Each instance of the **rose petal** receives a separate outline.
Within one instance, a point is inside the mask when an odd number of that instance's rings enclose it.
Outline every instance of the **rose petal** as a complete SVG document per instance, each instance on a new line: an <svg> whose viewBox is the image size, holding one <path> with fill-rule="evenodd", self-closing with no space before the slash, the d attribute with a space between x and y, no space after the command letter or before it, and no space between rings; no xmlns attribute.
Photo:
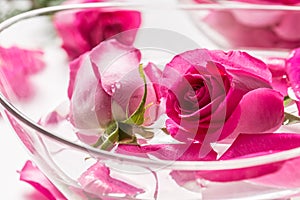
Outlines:
<svg viewBox="0 0 300 200"><path fill-rule="evenodd" d="M266 12L266 10L232 10L232 12L237 21L242 24L248 26L255 28L260 27L269 27L274 25L279 22L281 18L284 13L284 11L279 11L281 10L276 11L272 11Z"/></svg>
<svg viewBox="0 0 300 200"><path fill-rule="evenodd" d="M102 127L106 127L111 120L111 100L109 96L102 88L100 80L96 76L93 69L92 65L87 54L86 54L81 57L77 58L82 60L79 62L75 60L73 63L75 65L80 64L80 66L74 68L78 68L77 74L81 75L73 77L71 73L69 91L72 91L72 86L74 87L72 96L71 101L71 112L70 110L71 117L71 121L76 128L83 129L94 129L96 130Z"/></svg>
<svg viewBox="0 0 300 200"><path fill-rule="evenodd" d="M300 174L298 168L300 164L300 158L296 158L286 161L280 169L273 173L267 174L263 176L259 177L249 180L251 182L256 184L270 186L274 187L274 186L282 188L298 188L300 184Z"/></svg>
<svg viewBox="0 0 300 200"><path fill-rule="evenodd" d="M288 82L286 72L286 59L284 58L279 58L273 57L275 58L268 58L266 61L266 63L272 74L272 87L276 90L280 92L283 96L287 96Z"/></svg>
<svg viewBox="0 0 300 200"><path fill-rule="evenodd" d="M271 83L272 81L272 75L268 68L266 64L260 60L252 56L245 52L239 51L232 51L226 52L218 50L214 50L216 51L211 51L209 52L213 62L219 63L222 65L226 66L226 71L230 72L237 74L246 74L251 77L254 77L267 85ZM248 82L247 84L244 85L248 85ZM255 83L250 83L253 84Z"/></svg>
<svg viewBox="0 0 300 200"><path fill-rule="evenodd" d="M268 133L264 134L240 134L227 151L221 156L220 160L226 160L236 158L252 157L264 155L278 152L295 148L300 147L300 134L286 133Z"/></svg>
<svg viewBox="0 0 300 200"><path fill-rule="evenodd" d="M27 161L24 166L20 172L20 180L24 181L30 184L50 200L66 200L66 199L63 195L49 180L31 161Z"/></svg>
<svg viewBox="0 0 300 200"><path fill-rule="evenodd" d="M286 12L285 15L283 15L280 21L277 26L272 29L275 31L275 32L279 37L288 41L298 41L300 38L300 27L298 21L300 14L299 12L295 12L291 11L290 12Z"/></svg>
<svg viewBox="0 0 300 200"><path fill-rule="evenodd" d="M30 76L42 70L46 66L42 59L43 54L44 53L40 51L23 49L12 46L14 47L6 48L0 47L0 71L2 74L2 76L6 78L5 82L3 81L0 82L0 89L8 98L8 96L12 98L14 94L18 99L26 100L34 94L34 88L30 80Z"/></svg>
<svg viewBox="0 0 300 200"><path fill-rule="evenodd" d="M273 131L279 128L283 121L284 113L283 100L283 96L278 92L274 90L266 88L258 88L260 89L253 90L244 95L239 104L239 105L230 117L223 128L224 132L222 134L223 138L227 137L229 133L231 138L236 138L237 135L241 133L251 133L260 132L260 133ZM232 133L232 125L236 124L237 120L238 122Z"/></svg>
<svg viewBox="0 0 300 200"><path fill-rule="evenodd" d="M131 46L124 45L112 39L105 42L103 42L91 51L90 56L91 61L97 68L100 75L103 88L109 95L113 95L117 83L123 85L120 80L128 80L126 76L129 76L132 72L137 70L140 63L141 55L139 50Z"/></svg>
<svg viewBox="0 0 300 200"><path fill-rule="evenodd" d="M295 49L287 60L286 65L286 72L288 76L290 83L295 94L298 99L300 99L300 64L299 66L300 60L300 49Z"/></svg>
<svg viewBox="0 0 300 200"><path fill-rule="evenodd" d="M296 171L290 163L294 163L292 159L291 161L280 161L267 164L250 167L240 168L236 169L216 170L183 171L172 171L171 176L179 185L183 185L190 181L195 181L198 179L204 179L219 182L223 182L236 181L246 179L251 179L257 177L262 177L254 180L254 181L271 185L285 185L280 183L279 178L285 176L282 174L289 174L288 178L284 178L284 183L292 184L290 177ZM298 134L285 133L265 134L256 133L254 134L243 134L239 135L231 146L219 160L225 160L238 159L248 157L252 157L265 155L300 147L300 135ZM291 170L284 171L283 169L289 168ZM195 151L192 155L199 155ZM205 158L211 158L210 156Z"/></svg>
<svg viewBox="0 0 300 200"><path fill-rule="evenodd" d="M132 197L136 196L136 195L144 192L144 190L140 189L117 179L111 177L110 174L110 169L103 164L99 162L98 162L93 165L85 172L81 175L78 181L86 192L93 194L98 197L103 197L107 196L111 194L125 195L127 197Z"/></svg>
<svg viewBox="0 0 300 200"><path fill-rule="evenodd" d="M230 45L234 47L272 47L280 45L278 42L279 38L273 31L268 28L258 28L248 27L242 24L238 23L232 13L227 11L215 11L210 13L203 19L205 23L209 25L212 29L221 35L225 41L229 42ZM222 45L228 45L226 42L226 44L220 43Z"/></svg>

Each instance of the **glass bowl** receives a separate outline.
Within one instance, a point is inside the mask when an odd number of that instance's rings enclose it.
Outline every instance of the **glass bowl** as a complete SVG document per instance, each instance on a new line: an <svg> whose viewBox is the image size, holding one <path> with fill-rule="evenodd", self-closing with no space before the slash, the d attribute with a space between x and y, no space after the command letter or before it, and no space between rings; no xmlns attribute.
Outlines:
<svg viewBox="0 0 300 200"><path fill-rule="evenodd" d="M246 45L233 45L214 28L209 28L204 19L211 12L232 12L241 13L246 12L250 15L266 10L270 13L285 12L300 12L299 8L284 6L252 6L203 4L199 5L181 4L146 4L114 2L94 3L58 6L39 9L21 14L7 20L0 24L0 56L1 75L0 79L2 115L12 127L34 161L41 170L68 199L222 199L286 199L300 194L299 184L300 178L297 168L300 157L300 147L296 141L289 141L292 145L288 148L250 157L244 156L226 160L197 160L181 159L192 143L199 147L201 143L190 140L186 143L176 140L168 134L164 134L164 115L148 127L154 130L154 135L127 122L118 123L123 139L116 138L124 148L122 152L117 150L107 135L100 138L108 143L103 144L99 140L95 143L95 135L87 134L99 131L97 127L85 128L84 126L97 118L100 127L106 121L105 113L79 116L86 124L76 127L76 117L69 114L86 109L94 110L98 108L94 99L81 99L78 107L70 105L70 85L82 84L83 92L94 93L97 87L89 87L90 82L95 84L94 79L87 77L85 71L76 71L76 59L81 55L90 55L89 51L105 39L104 45L118 45L125 49L132 43L142 55L139 62L144 65L149 62L154 63L161 69L177 55L188 50L197 49L241 50L265 60L271 57L286 58L291 50L291 46L261 46L251 42ZM140 54L131 48L119 57L113 57L114 51L120 50L109 46L113 51L105 49L95 57L103 55L114 77L126 71L120 63L128 61L123 56L134 54L140 58ZM136 152L126 147L138 147L130 144L139 141L143 144L155 144L157 148L151 149L147 152ZM292 133L299 133L299 124L277 126L277 132ZM136 137L125 133L128 127L133 128L143 136ZM163 145L173 143L184 147L178 151ZM109 92L114 93L120 86L114 82L110 85ZM117 119L122 110L118 107L114 107L113 113ZM295 105L286 108L294 117ZM68 82L75 72L78 77L73 83ZM128 94L124 93L111 101L116 102ZM114 133L115 127L111 126L104 133ZM74 67L69 72L69 63L72 61ZM87 61L85 65L94 66L94 62ZM217 140L208 142L208 146L213 145ZM134 81L140 75L130 76ZM198 152L191 152L191 157L195 156ZM258 36L252 39L263 40ZM220 24L224 18L218 18ZM82 21L75 21L82 16ZM100 104L101 109L106 104ZM135 100L130 98L129 103ZM203 151L208 155L209 151Z"/></svg>

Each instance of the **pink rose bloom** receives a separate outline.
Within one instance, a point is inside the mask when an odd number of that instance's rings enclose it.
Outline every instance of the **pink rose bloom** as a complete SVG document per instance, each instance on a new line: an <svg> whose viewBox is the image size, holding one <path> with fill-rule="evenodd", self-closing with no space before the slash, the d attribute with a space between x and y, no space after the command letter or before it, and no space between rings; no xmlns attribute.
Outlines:
<svg viewBox="0 0 300 200"><path fill-rule="evenodd" d="M91 51L83 55L71 63L70 81L68 93L71 104L71 109L70 114L73 125L81 131L81 133L88 135L95 135L96 130L96 136L109 126L113 121L124 121L135 112L140 104L145 93L144 86L147 85L147 94L145 102L145 110L143 126L151 124L158 118L160 111L158 91L152 81L157 77L156 73L160 71L151 63L146 66L143 70L147 80L146 84L141 77L139 69L141 55L140 51L132 46L124 45L114 39L105 41L101 43Z"/></svg>
<svg viewBox="0 0 300 200"><path fill-rule="evenodd" d="M163 72L163 85L167 86L166 105L166 113L170 119L167 122L167 127L171 135L180 140L192 139L201 140L209 136L213 138L210 142L223 139L227 137L234 138L241 133L256 133L271 132L277 129L281 124L283 120L283 96L278 92L272 89L271 83L272 79L271 73L268 69L265 63L243 52L237 51L231 51L227 53L220 51L211 51L204 49L197 49L180 54L174 57L172 61L167 64Z"/></svg>
<svg viewBox="0 0 300 200"><path fill-rule="evenodd" d="M19 47L12 47L8 48L0 47L0 66L1 72L6 79L6 82L0 82L0 89L7 97L13 94L19 99L26 100L34 94L34 88L31 83L30 78L33 74L37 73L44 68L45 65L42 59L43 53L40 51L36 51L18 48Z"/></svg>
<svg viewBox="0 0 300 200"><path fill-rule="evenodd" d="M126 44L131 44L134 40L137 28L139 28L141 21L140 13L136 11L126 10L114 10L101 8L103 9L70 10L57 13L54 17L54 23L58 33L61 36L63 44L62 45L71 60L88 51L100 43L100 42L125 31L130 31L123 34L116 36L119 42ZM78 3L101 2L101 0L74 0L70 1L66 1L65 3Z"/></svg>

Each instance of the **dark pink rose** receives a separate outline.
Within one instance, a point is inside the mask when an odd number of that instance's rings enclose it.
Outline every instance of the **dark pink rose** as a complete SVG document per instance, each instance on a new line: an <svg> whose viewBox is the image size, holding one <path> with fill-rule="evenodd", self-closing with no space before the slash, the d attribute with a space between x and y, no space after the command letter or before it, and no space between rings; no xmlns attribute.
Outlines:
<svg viewBox="0 0 300 200"><path fill-rule="evenodd" d="M140 25L141 21L141 17L139 12L131 10L100 9L89 9L85 10L74 10L57 13L54 18L55 26L59 35L61 36L63 44L62 46L66 51L70 59L73 59L90 50L102 41L107 39L122 32L132 30L128 33L117 36L118 41L127 44L131 44L134 40L137 29ZM65 2L68 3L77 3L100 2L102 0L80 0L74 1Z"/></svg>
<svg viewBox="0 0 300 200"><path fill-rule="evenodd" d="M87 135L95 135L95 132L88 132L94 130L98 134L102 129L106 129L111 122L126 120L130 115L136 111L143 98L145 84L147 85L147 94L145 103L146 107L144 118L144 125L152 124L156 120L160 114L159 97L156 85L151 82L156 79L158 70L154 65L150 63L144 67L144 73L146 77L146 84L141 77L139 69L141 56L140 51L132 46L125 45L114 39L102 42L91 51L81 56L70 64L70 79L68 93L71 104L71 110L70 114L73 125Z"/></svg>
<svg viewBox="0 0 300 200"><path fill-rule="evenodd" d="M246 53L238 51L231 51L226 53L222 51L211 51L204 49L198 49L183 53L174 57L172 61L167 64L163 72L163 85L167 86L166 105L166 113L170 119L167 122L167 127L171 135L180 140L183 138L200 140L204 140L204 137L212 137L214 141L223 139L227 137L234 138L240 133L267 132L276 130L281 124L283 120L283 96L279 93L271 88L272 76L265 63L253 57Z"/></svg>
<svg viewBox="0 0 300 200"><path fill-rule="evenodd" d="M27 99L34 94L34 88L30 80L30 78L33 74L37 73L43 69L45 65L42 57L44 52L33 50L29 50L16 47L12 47L8 48L0 47L0 68L1 72L6 79L6 82L0 82L0 90L6 95L10 97L14 94L16 98L23 100Z"/></svg>
<svg viewBox="0 0 300 200"><path fill-rule="evenodd" d="M20 172L20 180L26 182L30 184L38 191L42 194L49 200L65 200L68 198L65 198L63 194L57 189L41 171L30 161L27 161L24 166Z"/></svg>

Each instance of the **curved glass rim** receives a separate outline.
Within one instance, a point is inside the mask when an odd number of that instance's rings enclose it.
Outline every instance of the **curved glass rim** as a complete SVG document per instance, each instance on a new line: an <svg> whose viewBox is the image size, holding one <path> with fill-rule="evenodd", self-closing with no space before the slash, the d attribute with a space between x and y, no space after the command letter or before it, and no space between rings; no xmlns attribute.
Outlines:
<svg viewBox="0 0 300 200"><path fill-rule="evenodd" d="M33 121L23 113L16 108L3 94L0 94L0 104L10 113L19 120L39 133L36 134L41 134L60 143L74 148L78 150L83 151L92 155L110 159L115 159L125 163L148 167L151 165L153 167L158 167L169 168L175 170L205 170L209 171L214 170L227 170L252 167L277 162L286 161L300 156L300 147L271 154L260 156L228 160L204 161L188 161L156 160L121 154L113 153L108 151L97 149L88 145L78 144L60 137L53 133L48 131L38 124ZM268 6L264 5L236 4L179 4L174 5L172 4L167 4L166 7L160 4L148 3L108 2L99 2L95 3L74 4L54 6L28 11L10 18L0 23L0 33L12 25L22 20L33 17L59 11L75 9L102 8L117 7L147 9L162 9L189 10L228 9L242 9L249 10L253 9L270 10L296 10L300 11L300 7L291 6L273 5Z"/></svg>

